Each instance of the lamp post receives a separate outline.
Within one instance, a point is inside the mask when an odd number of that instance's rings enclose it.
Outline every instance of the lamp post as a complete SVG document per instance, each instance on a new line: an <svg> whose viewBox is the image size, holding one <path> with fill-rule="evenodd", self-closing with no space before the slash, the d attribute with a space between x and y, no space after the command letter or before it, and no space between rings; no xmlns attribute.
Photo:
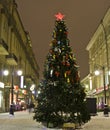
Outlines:
<svg viewBox="0 0 110 130"><path fill-rule="evenodd" d="M14 76L15 70L14 72L14 67L12 67L11 76L11 103L10 101L11 105L13 105L14 93ZM9 75L9 71L8 70L4 70L3 73L5 76ZM22 70L18 70L17 73L18 76L21 76L22 74Z"/></svg>
<svg viewBox="0 0 110 130"><path fill-rule="evenodd" d="M11 81L12 79L11 84L11 104L13 104L13 94L14 90L13 92L14 87L13 78L14 74L12 70L12 76L10 77L12 77Z"/></svg>
<svg viewBox="0 0 110 130"><path fill-rule="evenodd" d="M104 94L105 104L107 104L106 101L106 91L105 78L105 67L103 65L102 69L103 73L103 78L104 90Z"/></svg>

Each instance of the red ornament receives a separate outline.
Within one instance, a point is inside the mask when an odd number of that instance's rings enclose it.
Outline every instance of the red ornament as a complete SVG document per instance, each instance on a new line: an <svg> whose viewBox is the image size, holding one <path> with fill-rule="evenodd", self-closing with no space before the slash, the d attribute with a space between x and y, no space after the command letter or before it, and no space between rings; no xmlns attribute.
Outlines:
<svg viewBox="0 0 110 130"><path fill-rule="evenodd" d="M63 60L62 64L65 65L65 62Z"/></svg>
<svg viewBox="0 0 110 130"><path fill-rule="evenodd" d="M68 62L67 61L66 66L70 66L70 63Z"/></svg>
<svg viewBox="0 0 110 130"><path fill-rule="evenodd" d="M57 20L62 21L65 15L64 15L59 12L59 13L55 15L56 19Z"/></svg>
<svg viewBox="0 0 110 130"><path fill-rule="evenodd" d="M65 72L67 73L65 74L70 75L71 71L69 70Z"/></svg>
<svg viewBox="0 0 110 130"><path fill-rule="evenodd" d="M67 34L65 35L68 35L68 32L67 31L63 33Z"/></svg>
<svg viewBox="0 0 110 130"><path fill-rule="evenodd" d="M66 54L66 60L68 60L68 54Z"/></svg>
<svg viewBox="0 0 110 130"><path fill-rule="evenodd" d="M57 77L61 74L57 71L56 70L55 74Z"/></svg>
<svg viewBox="0 0 110 130"><path fill-rule="evenodd" d="M53 51L51 48L49 51L52 55Z"/></svg>

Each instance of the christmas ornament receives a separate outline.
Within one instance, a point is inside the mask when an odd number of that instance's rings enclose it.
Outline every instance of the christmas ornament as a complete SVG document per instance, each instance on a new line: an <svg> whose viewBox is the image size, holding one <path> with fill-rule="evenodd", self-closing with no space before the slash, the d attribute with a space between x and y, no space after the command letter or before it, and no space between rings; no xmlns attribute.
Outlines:
<svg viewBox="0 0 110 130"><path fill-rule="evenodd" d="M70 64L67 60L66 65L66 66L70 66Z"/></svg>
<svg viewBox="0 0 110 130"><path fill-rule="evenodd" d="M67 31L64 32L67 36L68 32Z"/></svg>
<svg viewBox="0 0 110 130"><path fill-rule="evenodd" d="M54 82L54 86L57 86L57 82Z"/></svg>
<svg viewBox="0 0 110 130"><path fill-rule="evenodd" d="M55 59L55 55L53 55L53 59Z"/></svg>
<svg viewBox="0 0 110 130"><path fill-rule="evenodd" d="M59 12L59 13L55 15L56 19L57 20L62 21L65 15L64 15Z"/></svg>
<svg viewBox="0 0 110 130"><path fill-rule="evenodd" d="M50 71L50 75L52 78L53 72L53 70Z"/></svg>
<svg viewBox="0 0 110 130"><path fill-rule="evenodd" d="M70 59L73 59L73 56L69 55Z"/></svg>
<svg viewBox="0 0 110 130"><path fill-rule="evenodd" d="M66 54L66 61L68 58L68 54Z"/></svg>
<svg viewBox="0 0 110 130"><path fill-rule="evenodd" d="M65 62L63 60L62 64L65 65Z"/></svg>
<svg viewBox="0 0 110 130"><path fill-rule="evenodd" d="M58 41L58 44L60 44L60 41Z"/></svg>
<svg viewBox="0 0 110 130"><path fill-rule="evenodd" d="M67 77L67 82L70 83L70 79L68 78Z"/></svg>
<svg viewBox="0 0 110 130"><path fill-rule="evenodd" d="M52 55L53 51L51 48L49 51Z"/></svg>
<svg viewBox="0 0 110 130"><path fill-rule="evenodd" d="M57 71L56 70L55 74L57 77L61 74Z"/></svg>
<svg viewBox="0 0 110 130"><path fill-rule="evenodd" d="M52 37L55 38L56 38L56 33L54 29Z"/></svg>
<svg viewBox="0 0 110 130"><path fill-rule="evenodd" d="M63 48L62 46L62 50L65 50L64 46Z"/></svg>
<svg viewBox="0 0 110 130"><path fill-rule="evenodd" d="M64 74L65 79L67 76L66 71Z"/></svg>
<svg viewBox="0 0 110 130"><path fill-rule="evenodd" d="M56 48L55 46L54 51L57 52L58 50L57 46Z"/></svg>
<svg viewBox="0 0 110 130"><path fill-rule="evenodd" d="M65 74L70 75L71 71L69 70L65 72L67 73Z"/></svg>
<svg viewBox="0 0 110 130"><path fill-rule="evenodd" d="M58 49L59 53L61 53L61 49Z"/></svg>

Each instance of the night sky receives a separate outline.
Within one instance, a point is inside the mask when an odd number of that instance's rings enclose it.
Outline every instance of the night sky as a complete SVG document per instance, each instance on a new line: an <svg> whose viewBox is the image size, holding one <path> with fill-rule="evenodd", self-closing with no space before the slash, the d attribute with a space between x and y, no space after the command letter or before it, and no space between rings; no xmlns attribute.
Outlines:
<svg viewBox="0 0 110 130"><path fill-rule="evenodd" d="M26 32L27 31L28 31L31 37L33 50L38 64L40 68L40 78L42 78L42 74L44 67L43 69L45 59L50 47L50 43L52 40L52 33L55 26L54 23L55 23L55 19L54 15L59 12L60 12L65 15L65 22L68 29L68 37L70 41L70 45L73 49L73 53L76 55L77 63L80 67L79 69L81 77L82 78L83 78L88 74L89 74L88 52L86 51L86 47L88 43L93 35L104 16L110 5L110 0L16 0L16 2L18 6L18 11L23 24Z"/></svg>

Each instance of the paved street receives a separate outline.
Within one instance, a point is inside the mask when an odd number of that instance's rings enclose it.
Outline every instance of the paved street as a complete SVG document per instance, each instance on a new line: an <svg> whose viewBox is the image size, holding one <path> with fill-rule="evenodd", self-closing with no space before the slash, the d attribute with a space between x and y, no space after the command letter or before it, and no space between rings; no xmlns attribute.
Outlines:
<svg viewBox="0 0 110 130"><path fill-rule="evenodd" d="M50 130L50 129L48 129L43 126L39 123L38 123L34 120L33 119L33 113L30 113L29 115L28 111L21 111L19 112L15 112L14 115L15 113L14 117L9 115L8 113L0 113L0 130ZM51 130L55 130L56 129L52 129Z"/></svg>
<svg viewBox="0 0 110 130"><path fill-rule="evenodd" d="M32 113L30 114L26 111L22 111L20 112L15 112L15 116L13 117L8 115L10 114L6 113L0 113L0 130L56 130L54 129L48 129L43 126L39 123L38 123L34 120L32 119L33 115ZM101 114L97 114L99 115L97 116L92 117L91 121L90 121L83 126L82 125L82 129L80 130L110 130L110 117L105 117L104 118L103 113L99 113Z"/></svg>
<svg viewBox="0 0 110 130"><path fill-rule="evenodd" d="M110 117L105 117L104 118L103 113L99 113L98 116L91 117L93 118L81 128L84 128L81 130L110 130Z"/></svg>

